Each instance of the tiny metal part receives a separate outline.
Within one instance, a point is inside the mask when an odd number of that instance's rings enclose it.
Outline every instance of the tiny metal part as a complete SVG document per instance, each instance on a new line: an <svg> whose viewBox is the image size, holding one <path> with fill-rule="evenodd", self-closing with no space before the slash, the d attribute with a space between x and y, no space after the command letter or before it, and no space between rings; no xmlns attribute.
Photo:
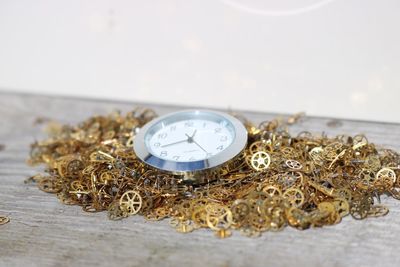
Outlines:
<svg viewBox="0 0 400 267"><path fill-rule="evenodd" d="M232 232L228 230L224 229L219 229L221 230L217 230L215 233L215 236L221 239L229 237L232 235Z"/></svg>
<svg viewBox="0 0 400 267"><path fill-rule="evenodd" d="M388 214L389 210L386 206L380 205L373 205L369 211L368 212L368 216L373 217L379 217L384 216Z"/></svg>
<svg viewBox="0 0 400 267"><path fill-rule="evenodd" d="M130 215L132 215L137 214L140 210L142 206L142 199L140 195L137 191L129 190L131 191L126 191L121 197L119 202L121 210L125 211L126 212Z"/></svg>
<svg viewBox="0 0 400 267"><path fill-rule="evenodd" d="M232 213L230 209L228 207L219 205L214 205L216 206L209 206L209 209L207 210L207 214L206 218L208 227L212 229L217 231L225 229L229 229L232 223Z"/></svg>
<svg viewBox="0 0 400 267"><path fill-rule="evenodd" d="M303 192L299 189L294 188L290 188L283 193L283 197L287 199L291 205L292 206L296 207L300 207L304 202L305 197L304 196Z"/></svg>
<svg viewBox="0 0 400 267"><path fill-rule="evenodd" d="M4 144L0 144L0 151L5 150L6 146Z"/></svg>
<svg viewBox="0 0 400 267"><path fill-rule="evenodd" d="M286 160L285 162L286 166L290 168L291 169L295 170L299 170L302 169L302 164L299 162L295 160Z"/></svg>
<svg viewBox="0 0 400 267"><path fill-rule="evenodd" d="M232 159L227 166L210 174L217 179L204 175L203 183L187 183L193 175L180 176L172 172L159 171L139 160L133 149L135 137L146 123L157 116L152 110L139 108L125 115L118 112L105 116L95 116L74 126L52 124L49 139L32 143L29 164L42 164L46 166L45 172L28 178L25 183L32 182L41 190L55 194L63 204L79 205L87 212L108 211L109 220L119 220L138 213L150 222L170 218L170 224L178 233L189 233L201 228L210 229L217 238L227 238L236 230L248 237L258 237L264 231L279 231L288 226L301 230L339 223L342 218L349 215L357 220L385 216L390 210L380 202L380 196L386 194L400 201L400 155L392 150L381 148L370 142L364 135L331 137L304 132L292 136L288 131L288 126L298 121L303 115L297 114L287 120L264 121L257 126L242 118L249 135L249 140L242 154ZM208 150L207 144L199 141L201 148L191 143L201 153ZM198 133L191 130L186 132L190 141L198 137ZM0 215L0 225L7 223L10 218ZM171 126L166 133L171 135L177 129ZM161 134L154 144L158 147L158 140L163 140L165 134ZM181 126L191 129L191 120ZM214 136L219 136L220 130L216 127ZM160 145L176 142L171 140ZM220 143L227 139L221 136ZM338 127L332 124L328 127Z"/></svg>
<svg viewBox="0 0 400 267"><path fill-rule="evenodd" d="M391 179L394 182L392 183L396 182L396 174L392 169L388 168L384 168L380 170L379 170L377 174L376 173L376 178L379 180L387 178Z"/></svg>
<svg viewBox="0 0 400 267"><path fill-rule="evenodd" d="M297 123L301 118L305 117L306 113L305 115L305 112L301 112L299 113L298 113L288 118L287 123L290 125Z"/></svg>
<svg viewBox="0 0 400 267"><path fill-rule="evenodd" d="M348 215L350 210L350 206L347 200L343 198L337 198L332 202L336 210L342 218Z"/></svg>
<svg viewBox="0 0 400 267"><path fill-rule="evenodd" d="M10 223L10 218L5 216L0 216L0 225L3 225L8 223L9 221Z"/></svg>
<svg viewBox="0 0 400 267"><path fill-rule="evenodd" d="M276 196L281 196L282 194L281 190L277 187L272 185L267 185L269 186L265 186L262 190L264 192L271 196L271 197Z"/></svg>
<svg viewBox="0 0 400 267"><path fill-rule="evenodd" d="M268 153L261 151L257 151L259 152L254 153L251 158L251 166L257 171L262 171L268 168L271 162L271 161L270 157Z"/></svg>

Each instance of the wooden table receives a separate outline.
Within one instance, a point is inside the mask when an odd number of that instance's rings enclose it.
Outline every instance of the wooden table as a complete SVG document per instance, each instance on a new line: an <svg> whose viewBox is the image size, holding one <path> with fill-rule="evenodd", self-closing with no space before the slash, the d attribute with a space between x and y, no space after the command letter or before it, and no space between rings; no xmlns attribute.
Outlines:
<svg viewBox="0 0 400 267"><path fill-rule="evenodd" d="M77 206L67 206L59 203L55 196L38 190L35 185L25 185L23 180L39 171L25 164L29 150L29 144L38 139L44 138L42 131L43 125L33 125L36 117L46 117L65 123L75 123L95 114L105 114L117 109L126 112L139 104L130 103L28 95L5 93L0 93L0 144L5 144L5 149L0 152L0 215L10 216L11 221L7 224L0 226L0 266L222 266L387 266L400 266L400 259L397 248L400 236L400 202L383 196L382 202L390 207L390 212L386 217L356 221L348 216L338 225L316 229L301 231L287 227L284 231L276 233L265 233L259 238L254 239L241 236L237 231L230 239L218 240L209 230L201 230L188 234L177 233L168 224L168 220L157 222L147 222L139 216L129 218L119 221L108 221L106 212L94 213L87 213ZM329 135L366 133L371 141L400 151L400 124L381 123L309 117L291 128L293 133L305 130L319 133L323 131ZM244 112L247 117L256 122L273 118L278 115ZM155 105L148 105L160 114L176 110L178 107Z"/></svg>

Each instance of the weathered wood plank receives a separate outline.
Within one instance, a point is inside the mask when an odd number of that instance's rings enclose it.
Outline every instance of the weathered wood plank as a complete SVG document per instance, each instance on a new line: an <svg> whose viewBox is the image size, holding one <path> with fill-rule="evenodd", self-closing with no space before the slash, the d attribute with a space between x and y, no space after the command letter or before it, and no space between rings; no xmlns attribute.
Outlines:
<svg viewBox="0 0 400 267"><path fill-rule="evenodd" d="M44 137L40 126L32 125L36 118L42 116L66 123L75 123L95 114L105 114L115 109L127 111L138 105L129 103L85 100L78 99L10 94L2 93L0 97L0 144L6 145L5 150L0 151L0 214L10 216L11 222L0 227L0 266L96 266L144 266L322 266L400 266L400 258L396 256L398 241L400 237L400 203L392 199L383 198L383 203L387 204L391 211L387 217L357 221L347 217L341 224L335 226L301 231L288 228L278 233L265 233L262 237L255 239L243 237L238 233L226 240L217 240L208 230L200 230L187 235L177 233L169 227L168 221L148 223L140 217L133 217L117 222L108 220L106 213L85 213L79 207L61 205L54 196L40 191L34 185L26 185L22 182L29 176L35 174L35 170L25 164L31 141ZM400 124L378 123L344 120L334 124L329 118L307 118L292 128L293 133L305 130L316 132L325 132L331 135L342 133L351 134L366 133L371 141L399 150ZM249 119L258 122L276 117L276 114L267 114L244 112ZM151 105L160 114L178 109L177 107Z"/></svg>

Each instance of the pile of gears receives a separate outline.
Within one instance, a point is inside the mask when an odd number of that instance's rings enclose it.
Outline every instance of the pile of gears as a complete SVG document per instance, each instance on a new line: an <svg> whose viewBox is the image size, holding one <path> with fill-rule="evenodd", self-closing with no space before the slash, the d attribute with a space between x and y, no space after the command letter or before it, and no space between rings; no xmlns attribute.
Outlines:
<svg viewBox="0 0 400 267"><path fill-rule="evenodd" d="M255 237L266 231L278 231L288 226L303 229L339 223L344 216L351 215L356 220L387 215L388 208L380 204L380 196L384 193L400 200L400 155L390 149L379 149L362 135L352 137L343 135L332 138L314 135L305 131L292 137L287 130L290 123L276 120L264 122L257 126L238 116L248 131L248 145L243 153L220 171L217 178L201 184L186 183L178 176L167 174L150 167L139 160L132 149L133 141L140 128L157 116L151 109L137 109L125 115L116 112L109 115L93 117L75 126L66 126L53 127L48 139L32 144L29 164L46 164L46 172L30 178L43 191L56 194L61 202L70 205L80 205L86 212L97 212L107 210L110 219L116 220L138 214L150 221L156 221L169 218L171 226L181 233L187 233L200 228L210 228L218 238L229 237L235 229L247 236Z"/></svg>

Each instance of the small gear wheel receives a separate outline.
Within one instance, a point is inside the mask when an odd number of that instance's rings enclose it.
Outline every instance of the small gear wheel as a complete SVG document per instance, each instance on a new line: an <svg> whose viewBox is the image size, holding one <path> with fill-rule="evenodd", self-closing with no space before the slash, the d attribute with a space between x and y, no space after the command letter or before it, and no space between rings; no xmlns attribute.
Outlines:
<svg viewBox="0 0 400 267"><path fill-rule="evenodd" d="M140 210L142 206L142 198L138 192L133 190L132 190L125 192L121 197L119 203L122 210L128 213L128 215L133 215L137 214Z"/></svg>
<svg viewBox="0 0 400 267"><path fill-rule="evenodd" d="M255 170L260 171L264 170L268 168L271 162L271 159L268 153L261 151L254 153L251 158L251 165Z"/></svg>

